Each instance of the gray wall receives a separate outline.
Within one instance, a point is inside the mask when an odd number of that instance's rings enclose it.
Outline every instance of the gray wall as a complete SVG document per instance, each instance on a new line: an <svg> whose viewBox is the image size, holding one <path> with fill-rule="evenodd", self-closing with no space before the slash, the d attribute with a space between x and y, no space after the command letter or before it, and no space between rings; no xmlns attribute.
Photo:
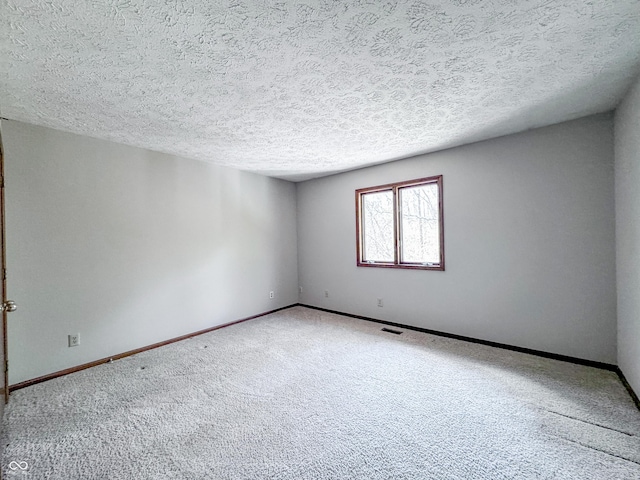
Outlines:
<svg viewBox="0 0 640 480"><path fill-rule="evenodd" d="M12 121L1 121L6 155L6 194L8 294L20 307L9 319L10 383L14 383L297 302L297 288L295 187L292 183ZM67 348L67 335L78 332L81 336L81 346ZM269 300L269 291L274 289L276 298Z"/></svg>
<svg viewBox="0 0 640 480"><path fill-rule="evenodd" d="M627 95L617 110L615 118L615 186L616 214L617 287L618 303L618 364L636 393L640 394L640 78Z"/></svg>
<svg viewBox="0 0 640 480"><path fill-rule="evenodd" d="M616 363L616 317L613 131L612 115L604 114L518 134L298 184L298 256L301 303L457 334L609 363ZM446 271L418 271L356 267L354 189L439 174L444 174L444 208ZM385 300L382 308L376 306L378 296ZM329 298L324 298L324 289L329 291Z"/></svg>

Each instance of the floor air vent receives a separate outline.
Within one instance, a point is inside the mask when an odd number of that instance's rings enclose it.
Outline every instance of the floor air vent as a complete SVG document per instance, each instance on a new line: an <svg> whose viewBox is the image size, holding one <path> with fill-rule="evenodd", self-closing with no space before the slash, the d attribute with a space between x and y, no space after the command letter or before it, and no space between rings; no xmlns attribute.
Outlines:
<svg viewBox="0 0 640 480"><path fill-rule="evenodd" d="M398 335L404 333L401 331L395 330L387 328L382 328L381 331L390 333Z"/></svg>

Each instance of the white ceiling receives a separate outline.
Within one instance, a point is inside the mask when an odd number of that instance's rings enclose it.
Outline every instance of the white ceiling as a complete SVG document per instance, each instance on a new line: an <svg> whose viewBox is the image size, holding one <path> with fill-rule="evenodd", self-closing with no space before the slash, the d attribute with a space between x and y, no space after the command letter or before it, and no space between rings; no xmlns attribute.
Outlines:
<svg viewBox="0 0 640 480"><path fill-rule="evenodd" d="M439 3L419 0L261 0L1 0L1 113L4 117L293 180L301 180L528 129L614 108L640 67L640 0L443 0Z"/></svg>

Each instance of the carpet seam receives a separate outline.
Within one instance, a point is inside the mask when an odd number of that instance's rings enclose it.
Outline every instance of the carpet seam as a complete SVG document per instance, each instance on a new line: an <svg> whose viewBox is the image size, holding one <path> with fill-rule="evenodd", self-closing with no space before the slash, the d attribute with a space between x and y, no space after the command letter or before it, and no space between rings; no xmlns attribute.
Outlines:
<svg viewBox="0 0 640 480"><path fill-rule="evenodd" d="M587 421L574 417L557 412L547 409L543 409L543 411L567 418L573 420L581 422L587 424L612 431L629 436L635 438L637 435L620 430L610 427L592 422Z"/></svg>
<svg viewBox="0 0 640 480"><path fill-rule="evenodd" d="M633 460L611 453L592 446L586 445L584 443L564 437L560 435L552 434L548 434L560 439L580 446L592 450L597 451L606 455L636 464L640 466L640 462Z"/></svg>

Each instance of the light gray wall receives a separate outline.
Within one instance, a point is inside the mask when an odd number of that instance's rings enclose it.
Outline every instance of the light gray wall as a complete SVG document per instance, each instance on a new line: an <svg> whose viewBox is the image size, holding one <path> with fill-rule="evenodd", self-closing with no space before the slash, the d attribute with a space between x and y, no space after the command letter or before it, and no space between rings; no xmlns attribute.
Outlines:
<svg viewBox="0 0 640 480"><path fill-rule="evenodd" d="M615 122L615 185L616 219L617 281L618 317L618 364L631 386L640 395L640 78L632 88L616 111Z"/></svg>
<svg viewBox="0 0 640 480"><path fill-rule="evenodd" d="M614 208L613 126L611 114L604 114L518 134L298 184L298 256L301 303L426 328L608 363L616 362L616 321ZM356 267L355 214L355 189L439 174L444 174L444 209L446 272ZM378 296L385 300L382 308L376 306ZM324 298L324 289L329 291L329 298Z"/></svg>
<svg viewBox="0 0 640 480"><path fill-rule="evenodd" d="M14 383L297 302L297 290L295 185L288 182L12 121L1 121L6 157L8 294L20 307L9 319L10 383ZM81 336L81 346L67 348L67 335L78 332ZM269 300L269 290L275 291L275 299Z"/></svg>

